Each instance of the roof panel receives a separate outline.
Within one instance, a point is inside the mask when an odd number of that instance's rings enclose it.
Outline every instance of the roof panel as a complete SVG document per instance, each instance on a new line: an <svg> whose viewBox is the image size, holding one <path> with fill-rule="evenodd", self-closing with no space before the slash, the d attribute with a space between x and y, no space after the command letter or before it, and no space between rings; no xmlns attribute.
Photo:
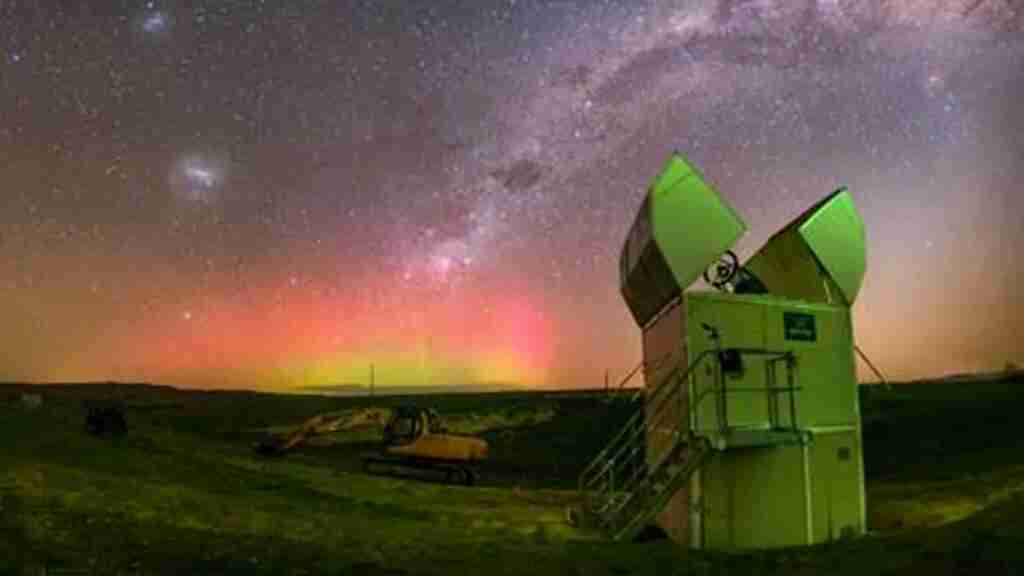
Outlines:
<svg viewBox="0 0 1024 576"><path fill-rule="evenodd" d="M674 153L650 187L626 240L621 258L620 281L622 292L637 322L643 325L683 290L699 278L705 269L731 247L747 228L736 213L703 178L699 173L678 154Z"/></svg>
<svg viewBox="0 0 1024 576"><path fill-rule="evenodd" d="M799 227L800 234L823 267L839 287L848 304L852 305L857 298L866 270L866 239L864 223L855 206L852 197L844 187L835 193Z"/></svg>
<svg viewBox="0 0 1024 576"><path fill-rule="evenodd" d="M677 154L672 157L657 186L652 191L652 222L655 239L679 287L684 290L700 277L704 271L735 243L746 231L746 224L729 204L709 185L698 171Z"/></svg>

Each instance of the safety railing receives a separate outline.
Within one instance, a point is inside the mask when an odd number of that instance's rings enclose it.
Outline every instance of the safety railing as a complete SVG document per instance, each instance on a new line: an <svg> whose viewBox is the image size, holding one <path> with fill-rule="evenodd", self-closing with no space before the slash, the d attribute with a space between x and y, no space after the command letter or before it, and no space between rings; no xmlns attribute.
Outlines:
<svg viewBox="0 0 1024 576"><path fill-rule="evenodd" d="M730 420L729 408L731 396L739 393L746 394L764 394L766 411L764 421L771 430L798 430L796 394L802 389L795 385L794 370L796 366L796 357L793 352L754 348L730 348L719 351L719 362L715 363L716 372L710 386L701 388L698 380L693 386L696 399L692 404L693 428L695 432L726 434L735 427ZM742 386L730 385L721 360L723 354L735 354L741 358L752 357L764 357L764 386ZM710 394L715 394L715 423L711 426L702 426L700 409L702 400ZM786 373L786 385L778 385L778 365L784 365ZM784 412L789 414L787 421L781 418Z"/></svg>
<svg viewBox="0 0 1024 576"><path fill-rule="evenodd" d="M731 430L729 406L730 395L738 393L766 393L768 428L797 430L796 392L800 389L794 385L795 356L792 352L749 348L716 349L702 351L686 369L679 361L655 388L639 391L647 393L645 405L633 416L581 473L578 485L589 513L594 514L603 528L616 535L632 533L642 521L651 517L672 496L664 490L689 477L703 461L707 451L694 451L693 446L711 446L706 434L728 434ZM743 357L764 357L765 386L729 386L723 366L727 354ZM701 408L709 398L714 398L716 424L701 428ZM715 370L709 386L700 386L702 379L693 379L697 369L712 359ZM781 363L786 368L786 386L778 384L778 367ZM788 423L779 418L788 408Z"/></svg>
<svg viewBox="0 0 1024 576"><path fill-rule="evenodd" d="M657 387L647 397L644 408L637 411L609 443L591 462L580 475L579 488L581 492L596 491L604 493L626 488L632 484L645 466L645 439L649 417L661 414L668 401L682 399L684 395L680 391L692 372L706 360L714 355L714 351L709 350L702 353L682 372L683 362L678 362Z"/></svg>

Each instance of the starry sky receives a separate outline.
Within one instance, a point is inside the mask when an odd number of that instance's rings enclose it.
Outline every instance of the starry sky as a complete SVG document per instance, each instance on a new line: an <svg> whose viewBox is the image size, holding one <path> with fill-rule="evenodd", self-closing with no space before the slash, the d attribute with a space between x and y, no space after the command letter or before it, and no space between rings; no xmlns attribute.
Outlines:
<svg viewBox="0 0 1024 576"><path fill-rule="evenodd" d="M377 385L506 382L562 388L602 386L606 369L614 382L640 360L640 335L618 293L617 255L647 186L674 149L690 158L751 227L735 249L744 258L805 207L842 185L849 187L867 224L870 269L854 312L857 341L890 378L905 379L1024 363L1022 294L1024 218L1024 4L1009 0L756 0L660 1L404 0L400 2L190 0L84 2L1 0L0 5L0 381L130 380L209 388L292 387L366 382L373 363Z"/></svg>

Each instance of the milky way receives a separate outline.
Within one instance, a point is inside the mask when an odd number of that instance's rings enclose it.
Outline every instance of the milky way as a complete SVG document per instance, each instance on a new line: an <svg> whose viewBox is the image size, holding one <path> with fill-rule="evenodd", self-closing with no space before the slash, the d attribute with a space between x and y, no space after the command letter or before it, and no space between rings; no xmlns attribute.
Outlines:
<svg viewBox="0 0 1024 576"><path fill-rule="evenodd" d="M6 2L0 6L0 318L0 380L126 379L212 387L255 387L364 382L371 362L379 385L508 381L559 387L594 386L626 373L640 359L639 334L617 292L617 254L647 185L673 149L691 158L751 225L736 251L747 256L791 217L839 186L849 186L869 228L869 274L855 313L858 342L891 377L906 378L1024 363L1024 349L1014 332L1024 320L1020 295L1024 160L1024 6L1005 0L924 1L494 2L314 3L221 1L104 3Z"/></svg>

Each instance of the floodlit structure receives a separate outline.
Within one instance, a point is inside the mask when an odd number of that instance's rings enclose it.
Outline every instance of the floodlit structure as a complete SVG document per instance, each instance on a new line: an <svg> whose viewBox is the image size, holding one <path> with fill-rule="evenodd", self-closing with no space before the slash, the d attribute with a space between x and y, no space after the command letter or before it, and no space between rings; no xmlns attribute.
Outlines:
<svg viewBox="0 0 1024 576"><path fill-rule="evenodd" d="M866 524L859 409L850 308L858 294L866 266L864 225L846 189L835 191L778 232L742 266L730 249L746 230L745 223L691 164L676 153L651 185L622 249L619 272L622 294L642 333L645 374L645 405L579 478L591 518L617 538L631 538L652 522L660 525L674 540L694 548L723 549L765 548L818 543L864 533ZM715 290L684 291L703 275Z"/></svg>

